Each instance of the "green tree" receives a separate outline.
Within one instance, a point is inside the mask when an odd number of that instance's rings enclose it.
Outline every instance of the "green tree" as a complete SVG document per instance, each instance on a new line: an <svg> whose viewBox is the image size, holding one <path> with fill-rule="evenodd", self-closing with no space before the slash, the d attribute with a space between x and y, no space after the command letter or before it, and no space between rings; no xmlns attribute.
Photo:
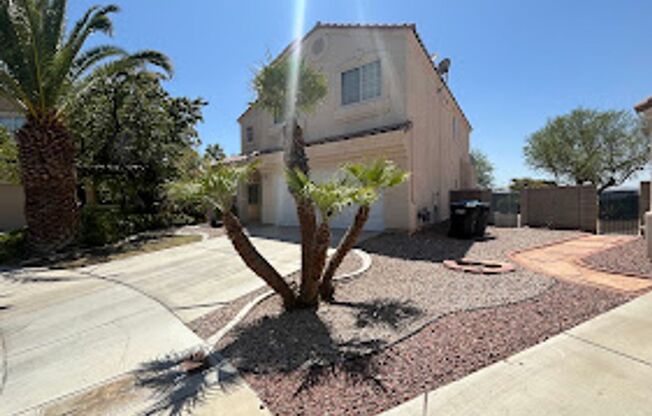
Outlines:
<svg viewBox="0 0 652 416"><path fill-rule="evenodd" d="M509 187L512 192L519 192L526 188L533 189L557 186L557 182L543 179L536 179L525 177L523 178L514 178L512 179Z"/></svg>
<svg viewBox="0 0 652 416"><path fill-rule="evenodd" d="M90 36L98 32L112 34L113 25L109 16L119 10L116 6L92 7L72 27L70 32L66 33L67 0L0 0L0 95L26 113L26 124L16 133L21 169L21 177L26 196L25 212L28 228L27 236L30 246L37 251L49 251L63 247L74 239L80 221L76 192L75 148L72 136L64 123L63 114L83 90L107 75L152 63L169 72L171 67L166 57L157 52L147 51L131 55L114 46L96 46L89 49L83 48Z"/></svg>
<svg viewBox="0 0 652 416"><path fill-rule="evenodd" d="M644 135L642 122L627 111L600 111L579 108L569 114L549 120L546 125L528 138L524 151L527 163L535 169L549 173L558 181L577 184L591 183L595 185L600 193L606 189L623 183L645 167L649 161L650 147L649 139Z"/></svg>
<svg viewBox="0 0 652 416"><path fill-rule="evenodd" d="M18 148L10 133L2 126L0 126L0 182L3 182L12 184L16 184L20 182L20 171L18 159Z"/></svg>
<svg viewBox="0 0 652 416"><path fill-rule="evenodd" d="M200 99L177 98L171 96L162 86L158 76L148 71L134 71L120 73L97 82L78 97L67 119L78 148L78 160L82 167L82 176L97 187L102 186L111 190L113 202L120 204L123 212L131 212L156 214L165 201L165 185L187 173L188 166L182 166L182 162L191 163L193 150L200 143L195 125L202 120L202 108L206 103Z"/></svg>
<svg viewBox="0 0 652 416"><path fill-rule="evenodd" d="M485 189L490 189L493 187L494 179L493 173L494 171L494 167L486 155L479 150L475 149L470 152L471 162L474 168L478 186Z"/></svg>
<svg viewBox="0 0 652 416"><path fill-rule="evenodd" d="M221 161L226 157L225 153L223 149L219 144L215 143L216 144L211 144L207 146L205 151L205 155L209 160L217 162Z"/></svg>

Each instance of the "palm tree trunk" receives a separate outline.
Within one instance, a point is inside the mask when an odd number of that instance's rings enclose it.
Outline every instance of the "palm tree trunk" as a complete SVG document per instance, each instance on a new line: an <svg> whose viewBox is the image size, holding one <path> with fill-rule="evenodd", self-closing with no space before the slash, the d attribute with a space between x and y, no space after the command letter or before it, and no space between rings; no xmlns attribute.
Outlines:
<svg viewBox="0 0 652 416"><path fill-rule="evenodd" d="M27 240L30 248L40 254L58 250L68 245L76 238L79 227L79 207L77 199L77 177L75 163L75 146L71 136L63 124L55 116L45 116L39 119L29 116L25 125L16 134L19 150L19 158L21 166L21 175L25 193L25 216L27 224Z"/></svg>
<svg viewBox="0 0 652 416"><path fill-rule="evenodd" d="M227 234L235 249L248 267L257 275L263 279L274 291L282 297L284 305L286 309L292 309L296 303L296 297L289 285L283 278L252 244L248 236L244 233L242 225L236 216L230 211L223 212L223 221Z"/></svg>
<svg viewBox="0 0 652 416"><path fill-rule="evenodd" d="M310 200L291 191L293 197L295 201L300 229L301 241L301 266L300 303L311 308L314 296L311 293L318 293L318 280L314 291L312 288L315 284L312 278L314 274L313 263L313 256L315 249L315 237L317 230L317 223L315 210L314 206ZM305 152L305 142L303 136L303 131L299 125L296 118L293 118L290 124L291 128L291 139L287 150L285 163L288 170L298 169L308 177L310 170L309 171L308 159Z"/></svg>
<svg viewBox="0 0 652 416"><path fill-rule="evenodd" d="M322 299L329 301L333 300L335 289L334 290L333 280L335 273L348 253L352 250L362 233L364 226L368 219L370 210L370 206L360 206L353 222L337 248L335 253L330 259L322 277L321 282L320 291Z"/></svg>
<svg viewBox="0 0 652 416"><path fill-rule="evenodd" d="M324 268L326 261L327 253L330 243L331 234L329 225L324 221L318 228L314 240L314 251L311 257L311 263L308 269L309 272L306 279L302 279L299 297L299 302L300 306L310 308L318 306L319 300L321 274Z"/></svg>

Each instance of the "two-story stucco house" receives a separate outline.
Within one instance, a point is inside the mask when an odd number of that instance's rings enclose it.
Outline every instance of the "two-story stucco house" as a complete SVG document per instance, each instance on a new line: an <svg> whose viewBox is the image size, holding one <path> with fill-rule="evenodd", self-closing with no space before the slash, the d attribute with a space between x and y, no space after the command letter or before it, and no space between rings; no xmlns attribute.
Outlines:
<svg viewBox="0 0 652 416"><path fill-rule="evenodd" d="M430 56L413 25L351 25L318 23L303 39L288 46L279 57L287 56L300 44L302 57L307 63L327 76L329 92L314 113L299 118L304 131L308 157L314 179L329 177L342 163L385 157L392 160L411 174L409 181L398 187L387 191L372 209L366 229L414 231L427 223L445 220L449 215L449 191L474 187L475 177L469 155L469 140L471 125ZM240 118L242 159L259 159L259 171L248 185L241 188L238 198L238 213L244 221L285 226L297 225L294 202L288 192L284 176L284 144L283 123L264 110L250 106ZM355 210L351 208L333 221L333 227L347 227Z"/></svg>

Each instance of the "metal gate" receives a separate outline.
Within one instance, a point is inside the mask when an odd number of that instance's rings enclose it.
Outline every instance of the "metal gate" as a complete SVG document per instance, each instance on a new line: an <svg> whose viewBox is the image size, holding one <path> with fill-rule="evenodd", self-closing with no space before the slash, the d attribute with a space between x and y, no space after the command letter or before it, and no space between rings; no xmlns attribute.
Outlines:
<svg viewBox="0 0 652 416"><path fill-rule="evenodd" d="M637 235L640 233L639 200L640 196L638 191L634 190L616 190L612 191L605 191L599 197L599 207L598 234L620 234Z"/></svg>

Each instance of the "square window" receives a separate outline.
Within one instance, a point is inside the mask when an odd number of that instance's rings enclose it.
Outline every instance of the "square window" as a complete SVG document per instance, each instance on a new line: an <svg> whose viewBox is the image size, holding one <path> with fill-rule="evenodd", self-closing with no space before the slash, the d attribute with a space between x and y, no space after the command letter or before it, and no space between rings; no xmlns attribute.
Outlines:
<svg viewBox="0 0 652 416"><path fill-rule="evenodd" d="M382 81L380 59L362 66L341 73L341 99L342 105L352 104L373 99L382 95Z"/></svg>

